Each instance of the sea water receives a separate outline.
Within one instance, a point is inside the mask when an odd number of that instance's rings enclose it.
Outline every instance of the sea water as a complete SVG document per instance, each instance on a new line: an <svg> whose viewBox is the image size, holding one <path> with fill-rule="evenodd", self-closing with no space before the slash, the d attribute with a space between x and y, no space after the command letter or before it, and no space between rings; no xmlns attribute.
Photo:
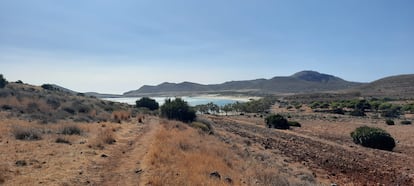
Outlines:
<svg viewBox="0 0 414 186"><path fill-rule="evenodd" d="M211 102L219 106L221 106L232 103L239 102L245 102L248 100L237 98L232 99L232 98L211 97L187 97L183 96L185 97L180 97L185 101L191 106L193 106L210 103ZM110 101L125 103L132 105L135 105L137 100L141 99L141 97L124 97L120 98L102 98L102 99ZM164 100L170 98L171 97L150 97L156 101L161 105L166 101ZM176 99L172 96L171 99Z"/></svg>

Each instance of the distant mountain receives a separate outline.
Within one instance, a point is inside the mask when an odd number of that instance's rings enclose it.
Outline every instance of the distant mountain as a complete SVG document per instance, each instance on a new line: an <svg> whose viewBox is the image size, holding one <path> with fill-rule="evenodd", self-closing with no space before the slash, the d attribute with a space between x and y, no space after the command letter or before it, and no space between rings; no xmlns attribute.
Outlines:
<svg viewBox="0 0 414 186"><path fill-rule="evenodd" d="M362 85L362 83L350 82L334 76L313 71L302 71L287 77L276 77L269 79L261 79L241 81L231 81L220 84L204 85L190 82L176 83L165 83L155 86L144 85L140 89L124 93L125 96L159 95L166 94L170 95L173 94L209 93L216 93L232 91L233 92L246 92L269 93L304 93L326 91L332 91L350 88Z"/></svg>
<svg viewBox="0 0 414 186"><path fill-rule="evenodd" d="M383 78L373 82L355 88L355 90L361 92L362 96L386 97L401 98L414 98L414 74L411 74L407 75L400 75Z"/></svg>
<svg viewBox="0 0 414 186"><path fill-rule="evenodd" d="M49 86L56 90L74 95L78 95L83 94L87 96L92 96L98 98L112 98L123 97L122 95L112 94L105 94L94 92L88 92L84 93L78 92L72 90L55 84L44 84Z"/></svg>

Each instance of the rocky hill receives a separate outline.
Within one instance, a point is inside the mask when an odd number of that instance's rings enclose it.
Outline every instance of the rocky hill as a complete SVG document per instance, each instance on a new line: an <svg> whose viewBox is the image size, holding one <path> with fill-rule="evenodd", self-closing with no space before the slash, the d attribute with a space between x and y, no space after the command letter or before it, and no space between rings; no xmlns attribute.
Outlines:
<svg viewBox="0 0 414 186"><path fill-rule="evenodd" d="M140 89L124 93L125 96L156 95L165 94L190 93L207 93L232 92L245 92L268 93L305 93L327 91L332 91L351 88L362 85L362 83L350 82L334 76L313 71L302 71L287 77L276 77L269 79L260 79L241 81L231 81L220 84L204 85L190 82L174 83L165 83L155 86L144 85Z"/></svg>

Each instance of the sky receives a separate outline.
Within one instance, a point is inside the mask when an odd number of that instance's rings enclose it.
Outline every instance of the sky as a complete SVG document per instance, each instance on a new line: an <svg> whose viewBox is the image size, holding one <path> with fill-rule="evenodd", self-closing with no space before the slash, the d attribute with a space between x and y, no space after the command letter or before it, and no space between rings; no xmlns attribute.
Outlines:
<svg viewBox="0 0 414 186"><path fill-rule="evenodd" d="M410 0L207 0L59 0L0 0L0 72L10 81L21 80L26 83L38 85L45 83L53 83L80 92L120 93L137 89L143 85L155 85L164 82L178 82L188 81L206 84L213 84L233 80L245 80L278 76L288 76L303 70L312 70L337 76L349 81L370 82L383 77L400 74L412 74L414 69L414 1Z"/></svg>

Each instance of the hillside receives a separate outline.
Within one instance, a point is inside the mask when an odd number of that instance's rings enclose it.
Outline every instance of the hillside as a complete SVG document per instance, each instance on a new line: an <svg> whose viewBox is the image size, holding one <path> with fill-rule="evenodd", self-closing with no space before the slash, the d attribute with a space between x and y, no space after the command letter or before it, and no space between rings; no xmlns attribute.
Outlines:
<svg viewBox="0 0 414 186"><path fill-rule="evenodd" d="M110 120L113 111L122 110L127 110L129 106L123 104L100 100L96 98L88 96L54 85L47 85L42 87L18 83L10 83L4 88L0 89L0 110L8 113L13 116L31 121L37 121L43 123L54 123L60 120L70 120L78 122L105 121Z"/></svg>
<svg viewBox="0 0 414 186"><path fill-rule="evenodd" d="M360 91L363 96L391 97L402 98L414 98L414 74L409 74L411 75L402 75L394 76L383 78L365 85L356 88L355 90Z"/></svg>
<svg viewBox="0 0 414 186"><path fill-rule="evenodd" d="M176 83L165 83L155 86L144 85L140 89L124 93L125 96L154 95L159 94L189 93L230 92L245 92L268 93L304 93L326 91L331 91L345 89L361 85L361 83L350 82L334 76L313 71L302 71L287 77L276 77L269 79L262 79L239 81L231 81L219 84L204 85L190 82Z"/></svg>

